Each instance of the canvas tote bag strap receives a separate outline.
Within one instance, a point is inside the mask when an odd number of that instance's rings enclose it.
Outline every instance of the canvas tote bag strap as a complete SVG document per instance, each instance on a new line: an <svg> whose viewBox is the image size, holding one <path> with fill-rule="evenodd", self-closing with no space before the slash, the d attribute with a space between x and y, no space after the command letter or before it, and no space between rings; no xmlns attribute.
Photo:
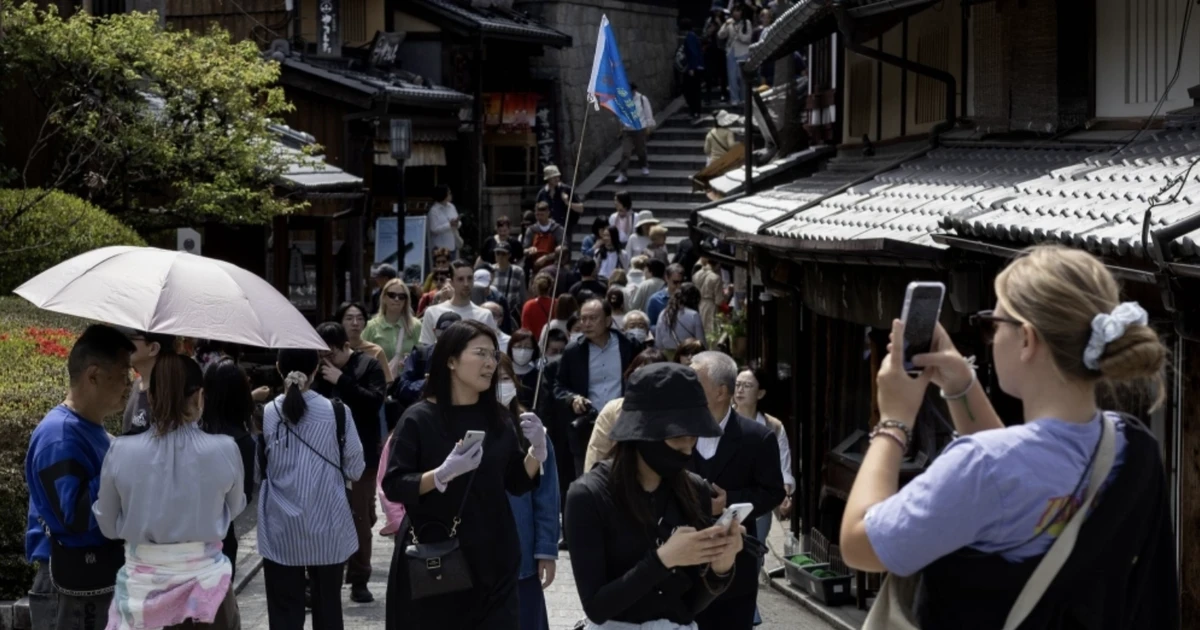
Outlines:
<svg viewBox="0 0 1200 630"><path fill-rule="evenodd" d="M1010 611L1003 630L1016 630L1032 611L1070 555L1076 542L1079 531L1096 496L1110 473L1115 457L1115 423L1106 415L1102 415L1102 431L1099 446L1084 501L1045 555L1027 582Z"/></svg>

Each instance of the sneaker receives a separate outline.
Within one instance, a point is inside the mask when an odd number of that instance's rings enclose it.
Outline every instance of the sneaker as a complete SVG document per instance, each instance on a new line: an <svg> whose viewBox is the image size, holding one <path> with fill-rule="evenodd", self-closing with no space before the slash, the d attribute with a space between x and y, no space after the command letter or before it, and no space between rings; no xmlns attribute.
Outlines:
<svg viewBox="0 0 1200 630"><path fill-rule="evenodd" d="M619 174L615 181L616 184L624 184L628 182L628 177L624 174Z"/></svg>
<svg viewBox="0 0 1200 630"><path fill-rule="evenodd" d="M352 602L365 604L374 602L375 600L372 593L367 588L366 584L354 584L351 588L350 598Z"/></svg>
<svg viewBox="0 0 1200 630"><path fill-rule="evenodd" d="M643 167L641 172L643 176L649 176L650 174L650 169L647 167Z"/></svg>

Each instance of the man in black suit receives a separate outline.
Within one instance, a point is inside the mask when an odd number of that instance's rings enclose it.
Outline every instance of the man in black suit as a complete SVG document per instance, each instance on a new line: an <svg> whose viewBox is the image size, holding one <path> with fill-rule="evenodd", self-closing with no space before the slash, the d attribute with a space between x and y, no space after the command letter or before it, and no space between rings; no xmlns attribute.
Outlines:
<svg viewBox="0 0 1200 630"><path fill-rule="evenodd" d="M579 319L583 337L567 346L560 363L554 390L555 396L563 406L571 411L577 419L575 430L569 432L570 449L575 463L575 476L583 475L586 450L596 413L610 401L623 396L624 390L623 374L642 347L613 327L612 307L606 300L590 299L581 306Z"/></svg>
<svg viewBox="0 0 1200 630"><path fill-rule="evenodd" d="M780 466L777 437L767 428L737 414L731 406L738 371L736 361L721 352L701 352L693 357L691 367L696 371L707 398L710 411L724 431L720 438L699 438L693 453L693 470L713 485L713 516L719 516L727 506L739 503L754 504L753 512L742 522L750 535L754 535L756 519L779 505L786 496ZM735 563L737 574L727 591L695 618L700 630L750 630L754 622L758 583L758 557L744 550Z"/></svg>

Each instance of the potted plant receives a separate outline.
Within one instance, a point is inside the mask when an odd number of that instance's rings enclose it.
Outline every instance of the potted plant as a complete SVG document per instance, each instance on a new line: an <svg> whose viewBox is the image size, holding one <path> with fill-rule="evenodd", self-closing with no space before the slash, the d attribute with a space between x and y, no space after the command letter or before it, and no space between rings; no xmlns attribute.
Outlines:
<svg viewBox="0 0 1200 630"><path fill-rule="evenodd" d="M710 345L715 345L727 348L728 352L733 358L744 361L747 355L747 328L746 313L744 309L734 309L730 308L718 314L717 340L710 339Z"/></svg>

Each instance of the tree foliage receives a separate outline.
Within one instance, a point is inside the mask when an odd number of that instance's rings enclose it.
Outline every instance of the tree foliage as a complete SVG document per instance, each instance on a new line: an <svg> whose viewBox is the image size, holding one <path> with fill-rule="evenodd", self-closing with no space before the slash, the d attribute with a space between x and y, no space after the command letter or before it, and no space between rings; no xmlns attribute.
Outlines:
<svg viewBox="0 0 1200 630"><path fill-rule="evenodd" d="M41 11L31 1L16 5L0 0L5 34L0 41L0 77L9 77L8 92L27 87L47 112L44 120L29 123L41 127L26 164L45 153L53 157L49 176L31 182L28 166L21 175L25 187L62 188L79 194L133 226L146 229L192 224L207 220L235 223L263 223L294 208L294 203L274 195L273 186L286 164L274 148L270 124L291 108L277 84L279 64L264 59L252 42L233 43L228 33L215 26L206 34L161 29L156 14L128 13L99 18L80 12L64 19L53 6ZM13 222L28 207L0 215L0 231Z"/></svg>
<svg viewBox="0 0 1200 630"><path fill-rule="evenodd" d="M97 248L115 245L146 245L140 236L130 228L95 206L75 196L59 191L45 191L38 189L0 189L0 216L11 214L14 208L29 207L6 230L0 230L0 295L7 294L22 283L53 265L75 256Z"/></svg>

